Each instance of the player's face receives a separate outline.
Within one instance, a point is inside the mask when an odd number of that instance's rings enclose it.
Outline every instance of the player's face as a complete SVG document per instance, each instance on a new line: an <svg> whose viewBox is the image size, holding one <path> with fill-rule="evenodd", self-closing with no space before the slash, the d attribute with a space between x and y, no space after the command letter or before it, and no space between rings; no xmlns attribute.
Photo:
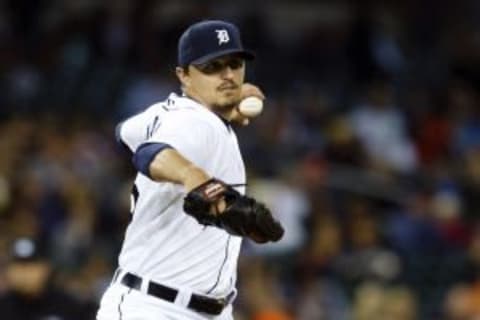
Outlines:
<svg viewBox="0 0 480 320"><path fill-rule="evenodd" d="M240 101L241 93L241 87L244 81L245 71L245 61L241 57L234 55L228 55L207 62L201 65L189 66L188 73L184 74L184 78L182 83L187 94L198 100L211 108L215 111L219 112L231 110Z"/></svg>

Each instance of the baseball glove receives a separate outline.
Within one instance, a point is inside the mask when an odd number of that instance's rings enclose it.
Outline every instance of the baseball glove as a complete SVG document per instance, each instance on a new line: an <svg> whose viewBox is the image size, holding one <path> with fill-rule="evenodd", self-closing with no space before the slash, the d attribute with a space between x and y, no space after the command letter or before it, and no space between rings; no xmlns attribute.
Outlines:
<svg viewBox="0 0 480 320"><path fill-rule="evenodd" d="M213 178L190 191L185 198L183 208L185 212L195 218L200 224L207 225L212 225L223 229L232 235L248 237L258 243L264 243L270 241L277 241L281 239L284 233L284 230L280 223L273 218L269 209L263 204L256 201L255 199L242 195L231 186L217 179ZM226 205L224 210L220 211L217 204L223 199Z"/></svg>

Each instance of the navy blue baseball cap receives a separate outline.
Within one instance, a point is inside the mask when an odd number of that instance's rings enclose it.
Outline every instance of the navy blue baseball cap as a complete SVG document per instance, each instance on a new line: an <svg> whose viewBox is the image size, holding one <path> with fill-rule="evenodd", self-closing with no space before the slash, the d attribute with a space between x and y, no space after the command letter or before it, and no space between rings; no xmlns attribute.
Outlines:
<svg viewBox="0 0 480 320"><path fill-rule="evenodd" d="M247 60L252 60L256 56L250 51L245 49L242 44L239 29L233 24L225 21L217 20L206 20L191 25L181 36L178 43L178 65L184 67L191 64L196 65L201 64L224 55L231 54L238 54Z"/></svg>

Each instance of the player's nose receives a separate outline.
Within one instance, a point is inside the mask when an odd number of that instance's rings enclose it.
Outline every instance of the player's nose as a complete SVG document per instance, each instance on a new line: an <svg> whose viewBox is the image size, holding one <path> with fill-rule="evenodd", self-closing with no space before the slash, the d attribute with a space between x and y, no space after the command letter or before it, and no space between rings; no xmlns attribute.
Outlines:
<svg viewBox="0 0 480 320"><path fill-rule="evenodd" d="M233 69L229 66L225 66L221 72L222 78L227 79L233 79L234 75Z"/></svg>

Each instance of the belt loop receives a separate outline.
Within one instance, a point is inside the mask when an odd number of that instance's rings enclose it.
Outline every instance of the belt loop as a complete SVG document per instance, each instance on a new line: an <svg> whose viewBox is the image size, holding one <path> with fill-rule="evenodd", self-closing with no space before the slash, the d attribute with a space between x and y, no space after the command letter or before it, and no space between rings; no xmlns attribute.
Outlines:
<svg viewBox="0 0 480 320"><path fill-rule="evenodd" d="M120 278L121 271L122 271L120 267L118 267L115 271L112 278L111 283L112 284L120 280L121 276Z"/></svg>
<svg viewBox="0 0 480 320"><path fill-rule="evenodd" d="M233 302L237 296L238 291L237 290L235 287L227 296L226 299L226 304L229 304Z"/></svg>
<svg viewBox="0 0 480 320"><path fill-rule="evenodd" d="M140 291L145 294L148 294L148 291L150 283L151 278L147 277L142 277L142 281Z"/></svg>
<svg viewBox="0 0 480 320"><path fill-rule="evenodd" d="M174 302L174 304L179 305L184 307L188 307L190 301L192 296L193 291L186 289L188 288L186 288L178 289L178 291L177 296Z"/></svg>

